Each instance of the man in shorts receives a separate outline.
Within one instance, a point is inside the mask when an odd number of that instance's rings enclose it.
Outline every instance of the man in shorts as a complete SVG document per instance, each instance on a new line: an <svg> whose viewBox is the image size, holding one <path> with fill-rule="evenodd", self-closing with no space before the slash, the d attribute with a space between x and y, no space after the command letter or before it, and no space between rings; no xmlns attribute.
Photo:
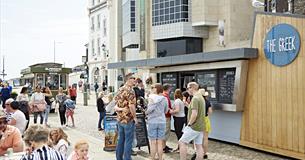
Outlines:
<svg viewBox="0 0 305 160"><path fill-rule="evenodd" d="M199 91L198 92L199 86L196 82L190 82L187 87L187 89L190 95L193 95L189 108L188 117L188 124L184 129L183 134L179 141L180 155L180 160L186 160L187 150L187 144L188 144L192 141L194 141L195 147L196 145L197 160L202 160L203 156L203 149L202 145L203 135L204 123L201 123L204 121L205 109L205 101L203 97Z"/></svg>

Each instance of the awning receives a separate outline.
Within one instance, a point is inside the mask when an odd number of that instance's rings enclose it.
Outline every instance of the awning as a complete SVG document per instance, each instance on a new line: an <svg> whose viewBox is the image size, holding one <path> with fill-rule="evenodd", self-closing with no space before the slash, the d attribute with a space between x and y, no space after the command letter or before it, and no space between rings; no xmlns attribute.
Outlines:
<svg viewBox="0 0 305 160"><path fill-rule="evenodd" d="M190 54L175 56L164 57L148 59L137 60L127 61L122 62L108 63L108 69L130 68L152 67L171 66L184 64L203 63L222 61L227 61L245 59L253 59L258 57L258 49L254 48L237 48L239 49L234 49L218 51L199 53Z"/></svg>
<svg viewBox="0 0 305 160"><path fill-rule="evenodd" d="M22 76L21 79L29 79L34 78L35 75L33 74L26 74Z"/></svg>

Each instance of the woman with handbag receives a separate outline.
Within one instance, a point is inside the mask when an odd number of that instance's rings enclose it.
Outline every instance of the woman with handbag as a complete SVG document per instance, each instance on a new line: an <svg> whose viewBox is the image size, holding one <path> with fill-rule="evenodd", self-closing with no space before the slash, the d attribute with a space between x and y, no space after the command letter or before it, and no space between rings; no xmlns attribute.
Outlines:
<svg viewBox="0 0 305 160"><path fill-rule="evenodd" d="M51 127L48 125L48 119L49 113L51 109L51 105L52 103L50 99L52 98L52 93L50 89L48 88L50 87L43 87L42 92L44 94L46 103L46 108L44 116L44 123L47 127Z"/></svg>
<svg viewBox="0 0 305 160"><path fill-rule="evenodd" d="M38 123L37 122L37 118L39 114L40 117L40 124L43 124L44 116L44 112L46 108L45 96L44 95L41 91L41 87L40 86L36 86L36 88L35 93L32 94L31 99L30 105L31 107L31 112L33 113L34 117L34 124Z"/></svg>
<svg viewBox="0 0 305 160"><path fill-rule="evenodd" d="M56 96L56 102L59 103L59 113L61 125L63 128L66 124L66 119L65 115L66 111L66 105L65 107L64 102L66 99L66 95L67 94L63 93L63 89L61 86L58 91L58 94Z"/></svg>

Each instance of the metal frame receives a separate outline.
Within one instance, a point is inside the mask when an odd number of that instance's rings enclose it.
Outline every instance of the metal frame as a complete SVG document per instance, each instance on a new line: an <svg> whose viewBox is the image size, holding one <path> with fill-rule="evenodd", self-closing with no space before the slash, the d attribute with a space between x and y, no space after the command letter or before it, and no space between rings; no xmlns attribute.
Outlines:
<svg viewBox="0 0 305 160"><path fill-rule="evenodd" d="M163 67L151 69L151 72L154 73L173 72L190 71L206 70L215 69L236 68L235 74L234 91L233 95L232 104L228 104L220 103L213 104L213 108L217 110L231 111L236 112L243 111L243 108L246 91L247 74L248 70L248 60L237 60L235 61L216 62L199 64L185 65L177 66Z"/></svg>

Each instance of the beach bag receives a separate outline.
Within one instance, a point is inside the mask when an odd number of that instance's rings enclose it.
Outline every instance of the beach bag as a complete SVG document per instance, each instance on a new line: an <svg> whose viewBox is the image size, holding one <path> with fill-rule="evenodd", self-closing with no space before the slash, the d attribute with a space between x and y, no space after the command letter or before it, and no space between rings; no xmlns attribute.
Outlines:
<svg viewBox="0 0 305 160"><path fill-rule="evenodd" d="M33 104L32 111L33 112L44 112L46 108L46 103L35 103L37 104Z"/></svg>

